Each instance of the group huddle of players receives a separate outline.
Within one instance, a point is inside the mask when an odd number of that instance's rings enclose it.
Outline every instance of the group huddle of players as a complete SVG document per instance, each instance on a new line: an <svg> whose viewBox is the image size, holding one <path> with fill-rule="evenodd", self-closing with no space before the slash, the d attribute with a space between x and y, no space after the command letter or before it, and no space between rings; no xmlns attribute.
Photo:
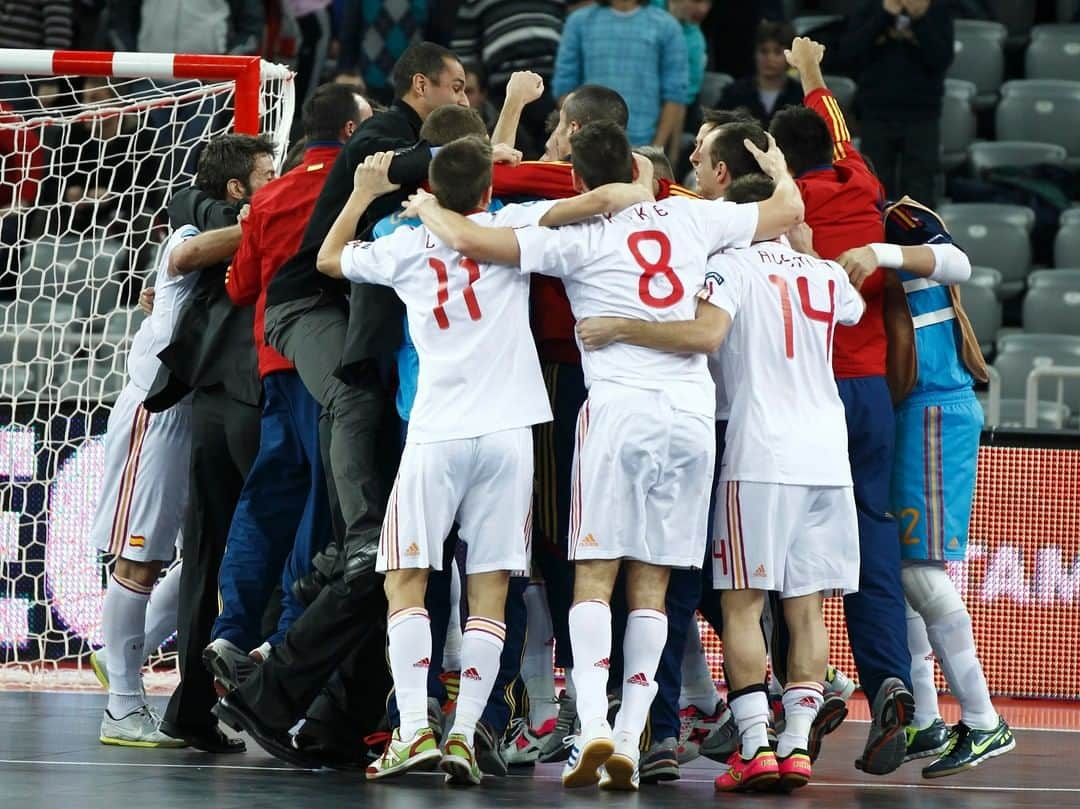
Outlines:
<svg viewBox="0 0 1080 809"><path fill-rule="evenodd" d="M622 121L598 113L617 106L601 88L581 88L566 101L549 149L569 161L551 164L571 191L550 200L492 206L501 169L483 132L451 138L432 150L427 181L369 242L354 238L374 201L396 190L393 150L370 154L356 167L352 191L322 241L314 265L324 276L392 288L406 308L407 348L419 365L401 460L383 521L375 568L385 575L388 650L397 717L384 750L365 770L370 780L438 766L453 785L482 783L477 728L501 672L509 582L531 571L534 489L534 428L553 419L552 399L529 323L533 274L558 279L572 309L587 396L578 411L570 476L566 560L573 568L567 685L575 714L563 745L554 716L518 727L508 752L531 750L522 760L564 760L563 785L635 791L656 769L658 739L641 744L655 700L677 701L680 669L660 666L673 636L684 640L698 600L681 597L688 574L702 600L719 604L727 694L673 742L703 748L728 739L718 791L792 790L808 783L823 737L842 721L849 689L836 689L821 606L826 596L847 596L852 646L874 717L859 769L880 775L911 759L933 757L924 776L952 775L1013 748L1012 733L990 704L966 609L944 572L945 559L963 558L981 416L971 386L986 373L954 287L971 269L933 212L908 199L885 209L879 183L853 147L838 106L820 76L821 45L800 37L787 55L807 91L804 107L780 112L769 133L739 115L706 117L692 157L701 198L655 175L652 162L634 154ZM445 541L455 528L465 552L459 690L447 728L433 721L428 703L433 630L425 602L430 571L443 569ZM931 647L961 704L962 722L948 729L937 712ZM448 128L473 126L467 110L449 104L429 113ZM771 593L773 619L787 630L769 649L760 626ZM612 638L615 587L625 588L624 635ZM621 685L610 687L614 643L621 645ZM890 513L915 513L903 539ZM772 655L774 700L765 674Z"/></svg>

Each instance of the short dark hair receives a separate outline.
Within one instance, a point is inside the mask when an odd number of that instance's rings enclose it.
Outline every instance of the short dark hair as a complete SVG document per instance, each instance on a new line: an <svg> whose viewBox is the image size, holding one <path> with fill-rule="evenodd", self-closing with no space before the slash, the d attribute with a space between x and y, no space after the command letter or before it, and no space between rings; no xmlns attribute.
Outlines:
<svg viewBox="0 0 1080 809"><path fill-rule="evenodd" d="M486 138L488 134L485 123L479 113L474 109L452 105L445 105L432 111L425 120L420 131L420 139L426 141L433 146L442 146L452 141L471 135Z"/></svg>
<svg viewBox="0 0 1080 809"><path fill-rule="evenodd" d="M768 150L768 140L765 132L757 122L738 121L719 126L712 135L710 155L714 167L723 161L732 178L735 179L744 175L760 171L760 166L744 144L744 140L748 139L764 152Z"/></svg>
<svg viewBox="0 0 1080 809"><path fill-rule="evenodd" d="M250 192L249 179L254 169L257 158L262 155L273 155L275 150L273 141L267 136L253 136L234 134L224 134L211 139L203 148L198 159L195 186L218 200L226 200L229 179L238 179Z"/></svg>
<svg viewBox="0 0 1080 809"><path fill-rule="evenodd" d="M740 107L733 110L705 108L702 108L702 117L703 123L709 124L715 127L731 123L746 122L756 123L757 119L744 107Z"/></svg>
<svg viewBox="0 0 1080 809"><path fill-rule="evenodd" d="M432 190L438 201L445 208L460 213L465 213L478 207L492 180L492 152L490 144L483 138L473 135L469 135L450 142L442 147L429 164L429 180Z"/></svg>
<svg viewBox="0 0 1080 809"><path fill-rule="evenodd" d="M611 121L587 124L570 137L573 170L590 190L611 182L631 182L633 178L633 161L630 144L624 129Z"/></svg>
<svg viewBox="0 0 1080 809"><path fill-rule="evenodd" d="M648 145L634 148L633 152L646 158L651 162L654 168L654 176L666 179L673 182L675 180L673 168L666 154L662 148L657 146Z"/></svg>
<svg viewBox="0 0 1080 809"><path fill-rule="evenodd" d="M582 126L598 122L612 122L625 129L629 119L629 112L626 102L617 91L599 85L585 84L573 91L565 100L563 106L567 119Z"/></svg>
<svg viewBox="0 0 1080 809"><path fill-rule="evenodd" d="M422 74L432 81L437 81L447 62L459 61L457 56L449 50L432 42L423 41L409 46L396 61L391 72L391 78L395 96L399 98L404 97L410 89L413 77L417 74Z"/></svg>
<svg viewBox="0 0 1080 809"><path fill-rule="evenodd" d="M304 134L310 140L337 140L342 130L350 121L358 125L360 121L360 110L354 88L348 84L330 82L318 86L304 104L302 110L302 118Z"/></svg>
<svg viewBox="0 0 1080 809"><path fill-rule="evenodd" d="M833 141L827 125L817 112L807 107L791 105L784 108L774 115L770 127L770 131L785 156L788 167L796 177L817 166L831 165L833 154Z"/></svg>
<svg viewBox="0 0 1080 809"><path fill-rule="evenodd" d="M559 122L559 111L555 109L549 112L545 120L544 129L545 135L549 136L558 128Z"/></svg>
<svg viewBox="0 0 1080 809"><path fill-rule="evenodd" d="M763 20L758 24L755 34L755 47L771 42L778 44L781 48L789 49L796 34L791 24L786 21Z"/></svg>
<svg viewBox="0 0 1080 809"><path fill-rule="evenodd" d="M762 173L758 172L741 176L733 181L725 194L724 200L735 203L747 203L764 201L772 196L775 188L775 183L772 178Z"/></svg>

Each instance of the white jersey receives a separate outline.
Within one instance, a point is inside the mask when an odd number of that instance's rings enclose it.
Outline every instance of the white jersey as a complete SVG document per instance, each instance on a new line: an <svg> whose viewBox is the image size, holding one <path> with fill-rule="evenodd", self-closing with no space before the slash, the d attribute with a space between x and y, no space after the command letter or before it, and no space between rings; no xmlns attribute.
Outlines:
<svg viewBox="0 0 1080 809"><path fill-rule="evenodd" d="M539 228L520 234L522 270L561 277L576 320L596 316L616 316L648 321L694 320L697 303L696 294L704 281L706 260L711 253L749 244L757 227L758 205L671 198L656 202L636 205L617 214L603 216L553 231ZM601 381L632 387L666 391L682 410L714 417L715 391L704 354L674 354L615 342L599 351L581 351L586 386L591 387Z"/></svg>
<svg viewBox="0 0 1080 809"><path fill-rule="evenodd" d="M732 402L720 479L813 486L852 486L844 408L836 388L831 365L832 346L836 324L852 325L860 320L866 305L839 265L805 255L776 242L760 242L750 247L711 257L702 298L726 311L734 320L720 355L723 380Z"/></svg>
<svg viewBox="0 0 1080 809"><path fill-rule="evenodd" d="M406 306L409 332L420 358L417 392L409 424L408 443L425 443L468 438L549 421L552 415L529 325L529 280L515 268L478 263L449 248L424 227L402 227L373 242L349 242L341 256L342 273L349 281L392 286ZM469 218L483 225L513 227L535 224L550 205L509 205L498 212L472 214Z"/></svg>
<svg viewBox="0 0 1080 809"><path fill-rule="evenodd" d="M173 250L184 241L199 234L199 230L191 225L185 225L173 231L160 253L153 286L155 293L152 314L143 321L133 340L128 359L128 375L131 382L145 393L149 391L161 365L158 355L171 341L177 316L195 285L201 270L180 275L170 275L168 271L169 258Z"/></svg>

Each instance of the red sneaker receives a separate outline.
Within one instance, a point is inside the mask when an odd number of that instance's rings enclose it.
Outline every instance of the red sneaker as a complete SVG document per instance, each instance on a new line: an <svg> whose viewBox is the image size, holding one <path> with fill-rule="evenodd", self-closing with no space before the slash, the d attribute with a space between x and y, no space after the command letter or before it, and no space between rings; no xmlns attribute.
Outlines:
<svg viewBox="0 0 1080 809"><path fill-rule="evenodd" d="M778 758L779 782L780 790L789 791L805 786L811 778L812 772L812 766L809 754L806 750L795 749L786 757Z"/></svg>
<svg viewBox="0 0 1080 809"><path fill-rule="evenodd" d="M767 789L779 780L779 766L773 750L768 747L761 747L750 760L743 759L738 750L732 753L727 762L728 771L715 778L715 787L717 791L730 792L757 791Z"/></svg>

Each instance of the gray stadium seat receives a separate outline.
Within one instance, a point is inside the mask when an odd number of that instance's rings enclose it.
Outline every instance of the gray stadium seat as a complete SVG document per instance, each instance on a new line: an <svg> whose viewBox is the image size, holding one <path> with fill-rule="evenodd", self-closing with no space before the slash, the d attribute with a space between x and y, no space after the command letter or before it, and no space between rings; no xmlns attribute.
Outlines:
<svg viewBox="0 0 1080 809"><path fill-rule="evenodd" d="M1080 335L1080 287L1072 288L1044 285L1028 289L1023 300L1023 311L1022 316L1025 332L1032 333L1042 333Z"/></svg>
<svg viewBox="0 0 1080 809"><path fill-rule="evenodd" d="M1061 215L1059 221L1059 228L1055 237L1054 250L1054 266L1059 267L1080 267L1080 208L1074 208L1064 211Z"/></svg>
<svg viewBox="0 0 1080 809"><path fill-rule="evenodd" d="M806 36L816 30L841 21L843 20L843 14L819 14L815 15L801 15L792 19L792 25L797 36Z"/></svg>
<svg viewBox="0 0 1080 809"><path fill-rule="evenodd" d="M830 89L845 112L849 111L853 109L853 104L857 91L857 85L854 80L845 76L831 74L823 76L826 86Z"/></svg>
<svg viewBox="0 0 1080 809"><path fill-rule="evenodd" d="M975 107L981 109L993 106L1004 75L1004 43L1008 33L1005 27L997 22L974 20L956 20L954 24L954 59L946 74L950 78L967 80L974 83L978 91L973 103Z"/></svg>
<svg viewBox="0 0 1080 809"><path fill-rule="evenodd" d="M1043 430L1063 429L1070 415L1070 409L1066 405L1051 401L1039 400L1037 406L1037 428ZM1000 420L997 426L1007 428L1021 428L1025 426L1025 401L1021 398L1002 398L1000 402ZM980 398L985 411L987 404L985 399Z"/></svg>
<svg viewBox="0 0 1080 809"><path fill-rule="evenodd" d="M718 106L722 94L725 87L734 81L733 77L726 73L708 71L704 73L699 95L699 103L706 108L714 108Z"/></svg>
<svg viewBox="0 0 1080 809"><path fill-rule="evenodd" d="M33 399L34 386L31 377L30 371L26 366L6 364L0 365L0 399L7 401Z"/></svg>
<svg viewBox="0 0 1080 809"><path fill-rule="evenodd" d="M1025 56L1025 77L1029 79L1059 79L1080 80L1080 25L1039 25L1032 30L1032 37Z"/></svg>
<svg viewBox="0 0 1080 809"><path fill-rule="evenodd" d="M1001 283L1001 273L991 268L972 267L972 277L960 286L960 295L963 306L970 320L981 349L984 355L989 355L993 352L997 334L1002 322L1002 306L997 294Z"/></svg>
<svg viewBox="0 0 1080 809"><path fill-rule="evenodd" d="M1041 288L1053 288L1061 290L1080 290L1080 269L1063 268L1038 270L1031 273L1028 278L1028 289Z"/></svg>
<svg viewBox="0 0 1080 809"><path fill-rule="evenodd" d="M964 80L947 79L941 117L942 163L945 170L951 170L963 164L967 159L967 151L976 134L976 119L972 105L976 92L975 84Z"/></svg>
<svg viewBox="0 0 1080 809"><path fill-rule="evenodd" d="M129 254L119 241L60 237L40 239L24 251L16 295L18 299L33 303L49 300L71 304L84 316L104 314L115 309L119 301L122 279L127 275Z"/></svg>
<svg viewBox="0 0 1080 809"><path fill-rule="evenodd" d="M970 160L975 174L1003 167L1028 166L1042 164L1064 165L1067 155L1065 148L1057 144L1019 141L995 141L974 143L969 148Z"/></svg>
<svg viewBox="0 0 1080 809"><path fill-rule="evenodd" d="M1044 79L1006 82L1001 89L1001 99L995 113L997 138L1008 141L1033 141L1059 144L1068 151L1070 165L1080 162L1080 82Z"/></svg>
<svg viewBox="0 0 1080 809"><path fill-rule="evenodd" d="M987 203L965 203L939 206L938 211L956 242L968 255L973 265L995 268L1003 274L999 297L1012 298L1022 291L1031 263L1030 233L1034 223L1034 213L1028 207Z"/></svg>
<svg viewBox="0 0 1080 809"><path fill-rule="evenodd" d="M1080 367L1080 336L1053 334L1036 334L1022 333L1002 337L998 342L998 353L993 364L1002 377L1002 398L1025 398L1027 375L1035 367L1050 366ZM1074 412L1080 409L1080 379L1071 379L1064 382L1064 402ZM1040 398L1051 398L1051 392L1056 392L1056 382L1046 380L1040 386Z"/></svg>

